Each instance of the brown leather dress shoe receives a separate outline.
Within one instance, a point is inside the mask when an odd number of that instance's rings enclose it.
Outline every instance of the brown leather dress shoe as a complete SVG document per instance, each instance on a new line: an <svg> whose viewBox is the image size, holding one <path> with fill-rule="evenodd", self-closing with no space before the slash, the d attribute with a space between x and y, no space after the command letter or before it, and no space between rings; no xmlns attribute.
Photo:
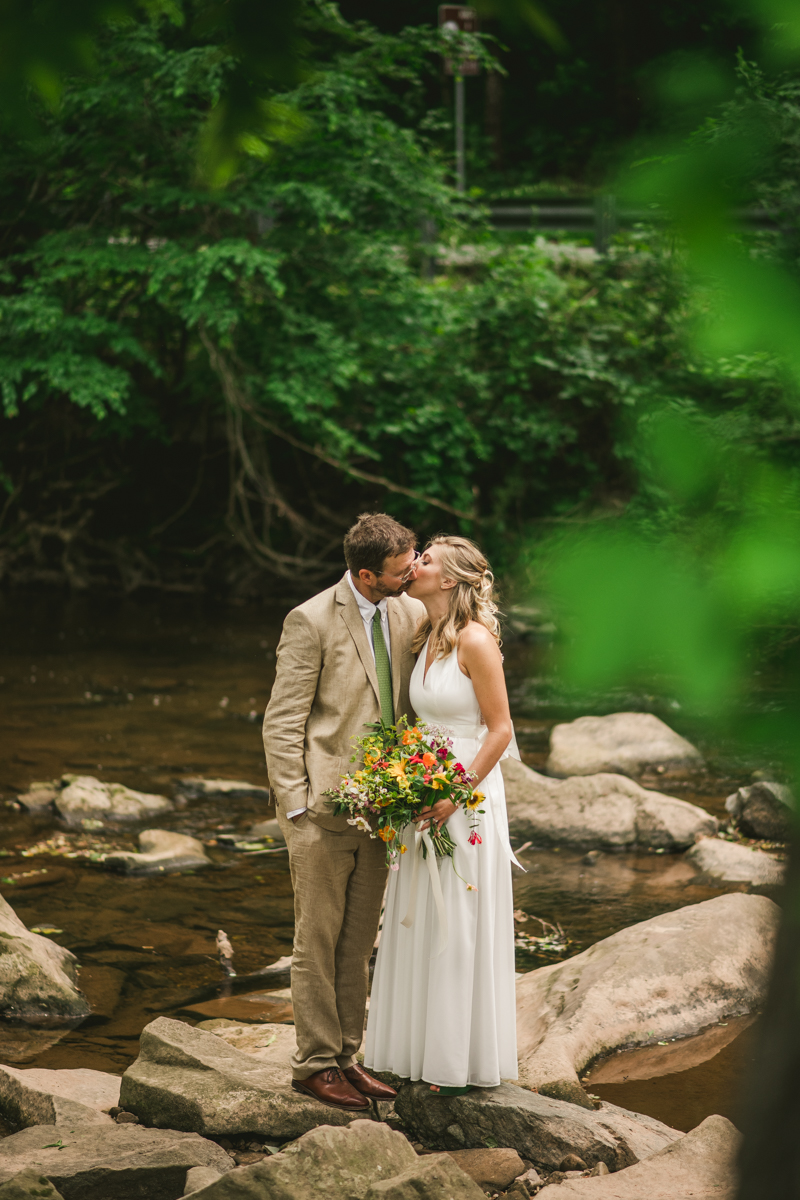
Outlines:
<svg viewBox="0 0 800 1200"><path fill-rule="evenodd" d="M354 1064L353 1066L344 1070L343 1075L353 1086L359 1092L366 1097L384 1100L393 1100L397 1094L395 1090L372 1076L360 1064Z"/></svg>
<svg viewBox="0 0 800 1200"><path fill-rule="evenodd" d="M369 1100L352 1086L343 1076L342 1072L337 1068L328 1068L317 1072L303 1080L293 1079L291 1085L294 1090L306 1094L331 1107L350 1110L364 1110L370 1107Z"/></svg>

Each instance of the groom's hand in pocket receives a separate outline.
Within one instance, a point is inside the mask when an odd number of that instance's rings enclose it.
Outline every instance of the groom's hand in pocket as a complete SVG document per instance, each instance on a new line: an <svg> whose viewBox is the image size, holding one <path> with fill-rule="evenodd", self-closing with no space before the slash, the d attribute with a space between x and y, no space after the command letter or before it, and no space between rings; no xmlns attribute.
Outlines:
<svg viewBox="0 0 800 1200"><path fill-rule="evenodd" d="M433 824L438 828L455 812L457 807L448 799L442 799L429 808L424 809L412 819L418 824L419 831L423 832Z"/></svg>

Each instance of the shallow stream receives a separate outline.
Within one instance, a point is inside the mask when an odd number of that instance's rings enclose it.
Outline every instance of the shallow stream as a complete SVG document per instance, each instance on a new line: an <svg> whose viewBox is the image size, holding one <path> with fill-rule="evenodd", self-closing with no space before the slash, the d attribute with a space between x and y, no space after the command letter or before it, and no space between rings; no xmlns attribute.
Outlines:
<svg viewBox="0 0 800 1200"><path fill-rule="evenodd" d="M189 774L267 784L259 725L272 680L283 609L273 608L212 609L178 599L153 603L73 600L53 596L0 598L0 795L8 801L37 781L81 773L172 797L175 781ZM110 846L135 848L137 828L126 826L71 832L51 817L34 817L0 806L0 890L28 927L39 927L76 954L82 965L80 982L94 1014L75 1030L37 1030L0 1023L0 1062L54 1068L87 1067L121 1073L136 1056L140 1030L160 1013L193 1021L214 1015L281 1021L288 1013L285 999L266 995L256 985L225 985L215 950L216 932L223 928L233 943L237 973L244 975L291 953L293 926L291 889L286 854L249 855L211 844L212 870L133 880L110 873L91 858ZM582 852L528 848L521 853L528 874L514 874L520 934L541 933L536 917L563 930L566 949L539 953L518 949L518 969L524 971L574 953L637 921L738 888L698 886L682 858L658 854L604 854L591 864ZM736 1118L739 1078L753 1052L753 1025L736 1022L698 1039L614 1056L590 1075L591 1091L601 1097L688 1130L712 1112ZM579 715L558 698L544 672L543 643L534 639L506 646L506 667L521 752L530 766L543 767L551 724ZM271 814L258 800L191 801L157 823L213 843L220 832L242 832ZM645 781L724 816L724 796L751 779L742 766L726 767L704 746L713 767L690 779ZM640 697L611 707L644 707Z"/></svg>

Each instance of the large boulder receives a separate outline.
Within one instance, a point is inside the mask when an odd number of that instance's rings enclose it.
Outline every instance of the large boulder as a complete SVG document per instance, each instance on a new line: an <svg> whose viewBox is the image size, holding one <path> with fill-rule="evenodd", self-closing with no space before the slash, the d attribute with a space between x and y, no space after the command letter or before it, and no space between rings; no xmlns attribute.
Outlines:
<svg viewBox="0 0 800 1200"><path fill-rule="evenodd" d="M0 1185L25 1169L33 1169L47 1177L66 1200L166 1200L173 1200L182 1195L188 1169L200 1165L214 1167L223 1173L232 1169L232 1159L220 1147L191 1133L146 1129L136 1125L97 1124L77 1125L68 1124L61 1126L34 1126L3 1139L0 1159Z"/></svg>
<svg viewBox="0 0 800 1200"><path fill-rule="evenodd" d="M9 904L0 896L0 1017L35 1024L63 1025L79 1021L90 1015L89 1003L76 986L78 963L74 955L46 937L30 932L19 919Z"/></svg>
<svg viewBox="0 0 800 1200"><path fill-rule="evenodd" d="M520 1081L546 1094L591 1107L592 1103L580 1086L577 1073L590 1062L622 1046L636 1046L693 1034L731 1015L754 1011L764 1002L780 910L765 896L731 893L660 915L622 930L569 959L525 974L516 984Z"/></svg>
<svg viewBox="0 0 800 1200"><path fill-rule="evenodd" d="M40 1171L28 1168L20 1172L4 1183L0 1185L0 1200L65 1200L47 1178Z"/></svg>
<svg viewBox="0 0 800 1200"><path fill-rule="evenodd" d="M686 854L686 858L704 875L727 882L744 882L759 886L778 885L783 881L785 865L764 852L718 838L703 838Z"/></svg>
<svg viewBox="0 0 800 1200"><path fill-rule="evenodd" d="M507 1083L491 1089L477 1089L461 1097L444 1097L432 1093L425 1082L404 1084L394 1105L407 1130L431 1148L446 1150L483 1147L494 1142L513 1149L548 1174L558 1169L567 1154L574 1153L591 1167L602 1161L612 1171L617 1171L653 1154L684 1135L652 1118L605 1103L589 1110Z"/></svg>
<svg viewBox="0 0 800 1200"><path fill-rule="evenodd" d="M104 783L91 776L64 775L62 779L62 789L56 793L55 805L59 814L69 825L79 825L86 819L125 821L135 821L148 820L171 811L174 805L164 796L138 792L118 783Z"/></svg>
<svg viewBox="0 0 800 1200"><path fill-rule="evenodd" d="M588 716L555 726L551 732L550 753L547 762L547 771L556 776L589 775L606 772L635 776L650 768L670 770L701 767L703 760L698 750L653 714L623 712L600 717Z"/></svg>
<svg viewBox="0 0 800 1200"><path fill-rule="evenodd" d="M0 1066L0 1112L5 1119L18 1126L49 1125L72 1123L110 1123L109 1109L119 1104L120 1078L112 1074L84 1068L55 1070L38 1068L20 1069L9 1066Z"/></svg>
<svg viewBox="0 0 800 1200"><path fill-rule="evenodd" d="M648 1158L616 1174L593 1178L567 1179L559 1185L547 1186L538 1193L538 1200L734 1200L736 1193L736 1157L741 1136L729 1120L719 1115L712 1115L685 1136Z"/></svg>
<svg viewBox="0 0 800 1200"><path fill-rule="evenodd" d="M502 763L510 830L518 836L540 845L552 844L602 848L628 848L637 847L675 851L691 846L698 836L712 836L719 829L716 819L695 805L642 787L623 775L606 773L558 780L538 774L520 761L509 759Z"/></svg>
<svg viewBox="0 0 800 1200"><path fill-rule="evenodd" d="M446 1154L423 1157L412 1164L402 1173L392 1178L375 1183L366 1193L365 1200L485 1200L486 1193Z"/></svg>
<svg viewBox="0 0 800 1200"><path fill-rule="evenodd" d="M201 868L209 865L210 861L201 842L189 836L175 832L158 829L151 829L140 832L139 839L140 853L119 851L106 855L104 862L108 868L130 874L155 874Z"/></svg>
<svg viewBox="0 0 800 1200"><path fill-rule="evenodd" d="M748 837L777 841L787 841L794 805L794 799L789 787L773 782L760 782L739 789L726 799L725 806L739 828Z"/></svg>
<svg viewBox="0 0 800 1200"><path fill-rule="evenodd" d="M264 1047L265 1055L257 1057L236 1049L214 1034L162 1016L146 1027L141 1035L139 1056L122 1077L120 1103L148 1125L163 1128L190 1130L213 1136L255 1133L281 1142L298 1137L323 1123L340 1126L365 1115L363 1111L352 1113L322 1106L319 1102L292 1089L289 1059L294 1042L287 1037Z"/></svg>
<svg viewBox="0 0 800 1200"><path fill-rule="evenodd" d="M342 1129L325 1123L302 1137L280 1153L248 1166L241 1167L193 1194L197 1200L342 1200L359 1200L366 1196L373 1183L396 1176L417 1163L417 1156L403 1135L380 1122L356 1119ZM336 1112L332 1109L323 1109L323 1119Z"/></svg>

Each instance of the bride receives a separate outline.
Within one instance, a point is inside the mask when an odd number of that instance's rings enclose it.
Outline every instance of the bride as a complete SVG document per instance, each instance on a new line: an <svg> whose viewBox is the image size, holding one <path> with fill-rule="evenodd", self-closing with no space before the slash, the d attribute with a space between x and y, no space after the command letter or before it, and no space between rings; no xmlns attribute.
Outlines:
<svg viewBox="0 0 800 1200"><path fill-rule="evenodd" d="M492 573L477 545L460 536L435 536L416 563L416 575L407 593L423 602L427 611L411 646L419 656L410 681L410 702L419 719L445 730L453 742L453 751L485 796L475 837L470 831L475 819L446 799L421 813L418 830L406 829L399 870L392 871L371 996L365 1047L365 1067L429 1083L432 1091L451 1095L517 1078L513 909L510 848L500 759L508 756L513 733L502 666ZM456 846L454 860L433 859L441 887L435 887L428 862L420 863L422 830L445 823Z"/></svg>

